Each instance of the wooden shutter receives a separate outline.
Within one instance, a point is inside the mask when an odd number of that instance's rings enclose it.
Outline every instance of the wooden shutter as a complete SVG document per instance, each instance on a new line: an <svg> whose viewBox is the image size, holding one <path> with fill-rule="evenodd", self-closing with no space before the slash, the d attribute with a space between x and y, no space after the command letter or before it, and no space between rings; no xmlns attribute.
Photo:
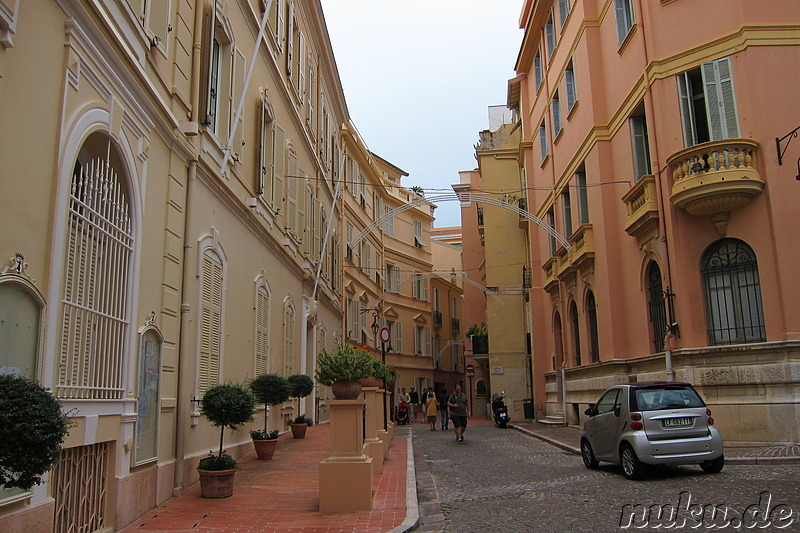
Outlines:
<svg viewBox="0 0 800 533"><path fill-rule="evenodd" d="M284 377L294 374L294 313L291 307L286 307L285 311L284 330Z"/></svg>
<svg viewBox="0 0 800 533"><path fill-rule="evenodd" d="M297 227L298 213L298 180L295 176L297 175L297 161L296 154L289 152L288 157L288 174L286 177L286 223L289 231L296 236L298 231Z"/></svg>
<svg viewBox="0 0 800 533"><path fill-rule="evenodd" d="M169 32L170 0L148 0L147 19L147 29L152 36L158 38L158 45L162 50L166 50L167 42Z"/></svg>
<svg viewBox="0 0 800 533"><path fill-rule="evenodd" d="M679 100L683 130L684 145L687 147L697 144L694 112L692 104L692 95L690 78L688 73L681 73L676 76L679 95Z"/></svg>
<svg viewBox="0 0 800 533"><path fill-rule="evenodd" d="M424 327L423 330L425 351L423 352L425 356L430 356L432 352L431 351L431 332L430 327Z"/></svg>
<svg viewBox="0 0 800 533"><path fill-rule="evenodd" d="M222 264L215 258L205 253L202 263L201 298L199 369L198 391L201 394L219 381L221 337Z"/></svg>
<svg viewBox="0 0 800 533"><path fill-rule="evenodd" d="M299 44L299 51L297 65L297 75L298 79L297 86L297 92L301 106L305 103L305 75L306 53L306 48L305 37L302 32L298 32Z"/></svg>
<svg viewBox="0 0 800 533"><path fill-rule="evenodd" d="M256 347L255 376L268 372L269 330L269 295L263 287L260 287L257 292L256 319Z"/></svg>
<svg viewBox="0 0 800 533"><path fill-rule="evenodd" d="M231 139L231 155L234 160L241 163L243 158L243 129L244 113L243 111L237 123L233 124L239 103L239 99L243 97L242 90L244 84L245 70L245 58L237 48L233 56L233 67L232 88L230 113L231 129L232 134Z"/></svg>
<svg viewBox="0 0 800 533"><path fill-rule="evenodd" d="M274 131L273 161L274 169L272 199L272 204L275 209L283 209L285 190L284 191L285 170L285 134L282 128L276 125Z"/></svg>
<svg viewBox="0 0 800 533"><path fill-rule="evenodd" d="M637 181L643 176L650 173L650 166L649 151L646 121L644 116L635 116L630 119L631 134L633 147L633 155L635 171L635 178Z"/></svg>
<svg viewBox="0 0 800 533"><path fill-rule="evenodd" d="M269 105L266 90L262 90L259 114L259 145L258 149L259 163L257 170L256 183L256 193L260 195L266 195L266 198L271 198L272 183L274 174L274 125L271 117L269 113Z"/></svg>
<svg viewBox="0 0 800 533"><path fill-rule="evenodd" d="M204 124L210 124L213 111L214 96L211 91L215 90L214 83L214 78L215 74L213 71L214 64L215 46L214 31L216 23L214 6L204 14L203 23L203 31L205 46L201 47L202 74L202 78L205 89L202 93L201 112L200 120Z"/></svg>
<svg viewBox="0 0 800 533"><path fill-rule="evenodd" d="M718 140L739 137L738 121L733 88L733 83L729 57L711 62L703 63L701 68L709 126L710 140Z"/></svg>
<svg viewBox="0 0 800 533"><path fill-rule="evenodd" d="M285 0L275 0L277 7L277 16L276 39L279 51L283 51L283 43L285 35L285 24L286 18L285 7Z"/></svg>
<svg viewBox="0 0 800 533"><path fill-rule="evenodd" d="M394 347L397 353L401 353L403 348L402 347L402 322L396 322L395 324L396 328L396 332L393 336L394 342Z"/></svg>
<svg viewBox="0 0 800 533"><path fill-rule="evenodd" d="M287 47L286 58L286 71L290 79L292 78L294 55L294 3L290 0L289 0L287 24L286 47Z"/></svg>
<svg viewBox="0 0 800 533"><path fill-rule="evenodd" d="M314 230L314 258L317 259L323 260L327 258L327 254L323 257L321 257L322 253L322 240L324 237L323 233L326 229L325 207L320 202L319 211L319 216L315 218L315 222L316 226ZM326 270L323 265L323 271Z"/></svg>

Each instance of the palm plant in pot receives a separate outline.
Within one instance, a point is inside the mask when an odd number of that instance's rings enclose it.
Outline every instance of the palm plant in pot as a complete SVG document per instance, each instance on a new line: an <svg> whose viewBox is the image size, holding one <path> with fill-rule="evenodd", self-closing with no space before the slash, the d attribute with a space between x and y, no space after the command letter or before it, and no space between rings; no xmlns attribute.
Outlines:
<svg viewBox="0 0 800 533"><path fill-rule="evenodd" d="M201 496L208 498L222 498L231 496L233 491L233 480L237 464L233 457L223 451L224 428L235 430L252 419L255 411L255 398L245 387L239 384L228 383L216 385L208 389L203 396L201 406L201 413L215 426L220 426L220 442L218 455L211 453L200 461L198 465L201 487Z"/></svg>
<svg viewBox="0 0 800 533"><path fill-rule="evenodd" d="M350 345L338 346L336 351L332 352L324 351L318 355L315 378L320 384L331 387L331 391L337 399L357 399L362 387L360 380L373 375L373 358L370 353Z"/></svg>
<svg viewBox="0 0 800 533"><path fill-rule="evenodd" d="M300 412L300 399L306 397L311 394L314 389L314 382L310 377L304 374L295 374L287 377L290 387L290 397L298 399L298 408L296 412ZM313 425L313 421L301 413L290 424L294 439L304 439L307 428Z"/></svg>
<svg viewBox="0 0 800 533"><path fill-rule="evenodd" d="M273 457L277 444L278 430L268 431L267 426L268 406L280 405L288 400L291 392L291 385L287 379L276 374L264 374L258 376L250 382L250 388L257 402L265 404L264 419L264 429L250 430L250 435L259 459L268 460Z"/></svg>

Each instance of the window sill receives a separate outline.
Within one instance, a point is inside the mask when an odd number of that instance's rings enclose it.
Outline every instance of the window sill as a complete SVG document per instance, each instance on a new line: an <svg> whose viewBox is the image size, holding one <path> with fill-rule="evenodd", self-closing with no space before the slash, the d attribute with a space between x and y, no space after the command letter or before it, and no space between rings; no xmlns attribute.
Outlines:
<svg viewBox="0 0 800 533"><path fill-rule="evenodd" d="M562 137L563 135L564 129L562 125L562 128L558 131L554 140L554 145L557 145Z"/></svg>
<svg viewBox="0 0 800 533"><path fill-rule="evenodd" d="M618 54L622 55L629 45L633 39L633 36L636 34L638 25L637 23L634 23L629 30L626 36L620 44L618 50Z"/></svg>
<svg viewBox="0 0 800 533"><path fill-rule="evenodd" d="M571 120L579 105L580 100L576 99L572 106L568 111L566 118L567 121L571 121Z"/></svg>
<svg viewBox="0 0 800 533"><path fill-rule="evenodd" d="M546 165L550 158L550 154L548 153L542 161L541 160L540 168L544 168L545 164Z"/></svg>

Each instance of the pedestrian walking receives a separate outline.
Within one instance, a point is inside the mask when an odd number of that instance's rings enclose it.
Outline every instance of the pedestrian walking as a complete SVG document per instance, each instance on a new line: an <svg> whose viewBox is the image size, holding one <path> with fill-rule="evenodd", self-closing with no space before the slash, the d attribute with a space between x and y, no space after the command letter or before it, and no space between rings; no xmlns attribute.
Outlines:
<svg viewBox="0 0 800 533"><path fill-rule="evenodd" d="M464 440L463 435L467 425L467 418L469 415L468 400L466 396L462 391L461 384L455 385L455 392L448 397L448 405L451 410L450 417L452 421L457 442L463 444Z"/></svg>
<svg viewBox="0 0 800 533"><path fill-rule="evenodd" d="M438 406L438 402L434 393L431 391L427 394L426 405L426 411L427 421L431 427L431 431L436 431L436 425Z"/></svg>
<svg viewBox="0 0 800 533"><path fill-rule="evenodd" d="M443 388L441 391L438 399L439 403L440 414L441 420L441 430L445 431L449 429L449 413L448 398L447 389Z"/></svg>
<svg viewBox="0 0 800 533"><path fill-rule="evenodd" d="M408 393L406 392L406 388L401 388L401 392L398 396L398 404L403 402L404 400L406 403L410 403L410 397Z"/></svg>
<svg viewBox="0 0 800 533"><path fill-rule="evenodd" d="M418 409L419 408L420 400L419 395L415 388L416 387L411 387L409 393L410 401L409 401L411 409L411 418L412 422L416 422Z"/></svg>

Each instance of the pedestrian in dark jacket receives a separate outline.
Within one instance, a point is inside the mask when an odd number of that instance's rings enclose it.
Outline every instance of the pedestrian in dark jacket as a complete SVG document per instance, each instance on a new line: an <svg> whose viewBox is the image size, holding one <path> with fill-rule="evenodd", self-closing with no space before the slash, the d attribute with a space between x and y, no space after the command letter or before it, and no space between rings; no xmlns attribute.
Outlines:
<svg viewBox="0 0 800 533"><path fill-rule="evenodd" d="M438 400L439 401L439 405L441 421L441 429L445 430L449 429L449 414L448 397L447 390L443 388L440 392Z"/></svg>

